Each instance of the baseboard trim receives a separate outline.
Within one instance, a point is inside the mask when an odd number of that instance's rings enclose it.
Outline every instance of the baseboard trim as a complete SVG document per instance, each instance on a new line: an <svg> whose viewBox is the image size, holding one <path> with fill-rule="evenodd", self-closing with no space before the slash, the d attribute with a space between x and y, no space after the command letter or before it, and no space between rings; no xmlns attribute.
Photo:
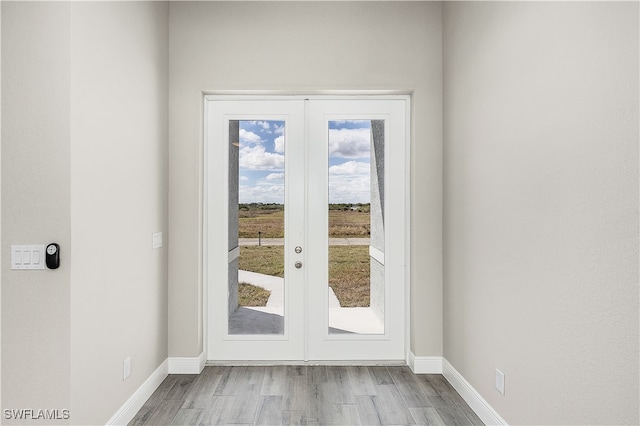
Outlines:
<svg viewBox="0 0 640 426"><path fill-rule="evenodd" d="M206 361L206 355L204 351L197 357L172 357L168 358L168 370L169 374L199 374L204 369Z"/></svg>
<svg viewBox="0 0 640 426"><path fill-rule="evenodd" d="M455 389L467 403L470 407L486 425L509 425L497 412L473 387L447 360L443 358L443 374L446 379Z"/></svg>
<svg viewBox="0 0 640 426"><path fill-rule="evenodd" d="M326 361L312 360L308 361L288 360L207 360L205 366L230 366L234 367L241 366L323 366L406 366L405 360L367 360L363 361L345 360L330 360Z"/></svg>
<svg viewBox="0 0 640 426"><path fill-rule="evenodd" d="M145 403L168 375L168 360L165 359L161 364L130 397L112 417L112 418L107 421L106 425L126 425L130 422Z"/></svg>
<svg viewBox="0 0 640 426"><path fill-rule="evenodd" d="M415 374L442 374L442 362L443 358L438 356L415 356L410 350L407 361L407 364Z"/></svg>

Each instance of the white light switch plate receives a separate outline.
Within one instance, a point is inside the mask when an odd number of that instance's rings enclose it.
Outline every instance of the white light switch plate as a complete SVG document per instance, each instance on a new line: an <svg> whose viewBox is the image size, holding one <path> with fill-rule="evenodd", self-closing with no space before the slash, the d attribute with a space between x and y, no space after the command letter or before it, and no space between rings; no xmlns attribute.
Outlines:
<svg viewBox="0 0 640 426"><path fill-rule="evenodd" d="M16 270L45 270L45 245L11 245L11 269Z"/></svg>

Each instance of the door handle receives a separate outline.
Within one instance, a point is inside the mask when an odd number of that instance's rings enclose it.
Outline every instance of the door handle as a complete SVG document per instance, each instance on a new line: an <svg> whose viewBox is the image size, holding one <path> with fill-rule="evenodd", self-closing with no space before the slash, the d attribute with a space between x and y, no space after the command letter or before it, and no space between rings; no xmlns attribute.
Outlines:
<svg viewBox="0 0 640 426"><path fill-rule="evenodd" d="M301 261L296 261L294 265L297 269L300 269L302 266L303 265Z"/></svg>

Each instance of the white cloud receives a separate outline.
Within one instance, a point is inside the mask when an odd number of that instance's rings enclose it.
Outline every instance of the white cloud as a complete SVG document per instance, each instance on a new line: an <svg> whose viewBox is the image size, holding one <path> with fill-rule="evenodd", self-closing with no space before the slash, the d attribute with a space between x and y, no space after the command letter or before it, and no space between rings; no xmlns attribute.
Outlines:
<svg viewBox="0 0 640 426"><path fill-rule="evenodd" d="M239 179L241 181L247 181L250 179L246 176L240 176Z"/></svg>
<svg viewBox="0 0 640 426"><path fill-rule="evenodd" d="M260 136L255 133L248 131L244 129L240 129L239 131L240 141L242 143L258 143L262 142L262 140Z"/></svg>
<svg viewBox="0 0 640 426"><path fill-rule="evenodd" d="M267 121L249 121L248 123L251 125L257 125L261 126L264 131L266 131L270 130L270 123Z"/></svg>
<svg viewBox="0 0 640 426"><path fill-rule="evenodd" d="M257 202L268 203L273 203L284 204L284 185L279 185L269 185L249 186L241 185L239 189L239 203L245 203Z"/></svg>
<svg viewBox="0 0 640 426"><path fill-rule="evenodd" d="M284 153L285 148L285 144L284 135L282 135L277 137L274 141L274 151L278 153Z"/></svg>
<svg viewBox="0 0 640 426"><path fill-rule="evenodd" d="M334 124L347 124L345 123L354 124L363 124L367 123L367 124L371 122L371 120L331 120L330 122Z"/></svg>
<svg viewBox="0 0 640 426"><path fill-rule="evenodd" d="M371 167L369 163L359 162L351 160L341 164L329 167L329 176L342 175L370 175L370 167Z"/></svg>
<svg viewBox="0 0 640 426"><path fill-rule="evenodd" d="M370 129L329 129L329 154L331 157L346 158L368 158L370 155L370 143L371 133Z"/></svg>
<svg viewBox="0 0 640 426"><path fill-rule="evenodd" d="M369 176L355 175L357 176L335 175L329 177L329 203L370 203L370 181Z"/></svg>
<svg viewBox="0 0 640 426"><path fill-rule="evenodd" d="M283 181L284 179L284 173L272 173L268 175L264 178L268 181Z"/></svg>
<svg viewBox="0 0 640 426"><path fill-rule="evenodd" d="M284 125L276 125L278 124L274 125L274 133L279 134L284 134Z"/></svg>
<svg viewBox="0 0 640 426"><path fill-rule="evenodd" d="M240 149L239 154L239 164L241 168L245 168L251 170L284 170L284 156L280 154L267 152L263 146L259 145L258 146L250 147L246 146Z"/></svg>
<svg viewBox="0 0 640 426"><path fill-rule="evenodd" d="M366 203L370 202L370 164L365 162L349 161L329 168L329 203Z"/></svg>

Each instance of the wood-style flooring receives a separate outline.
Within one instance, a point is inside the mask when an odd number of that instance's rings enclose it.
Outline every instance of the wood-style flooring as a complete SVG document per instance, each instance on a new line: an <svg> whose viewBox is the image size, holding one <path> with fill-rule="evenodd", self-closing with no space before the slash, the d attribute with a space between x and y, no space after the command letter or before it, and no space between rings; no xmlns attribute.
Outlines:
<svg viewBox="0 0 640 426"><path fill-rule="evenodd" d="M131 425L344 425L483 425L481 421L442 375L414 375L407 366L303 366L224 366L206 367L200 375L169 375L131 421Z"/></svg>

